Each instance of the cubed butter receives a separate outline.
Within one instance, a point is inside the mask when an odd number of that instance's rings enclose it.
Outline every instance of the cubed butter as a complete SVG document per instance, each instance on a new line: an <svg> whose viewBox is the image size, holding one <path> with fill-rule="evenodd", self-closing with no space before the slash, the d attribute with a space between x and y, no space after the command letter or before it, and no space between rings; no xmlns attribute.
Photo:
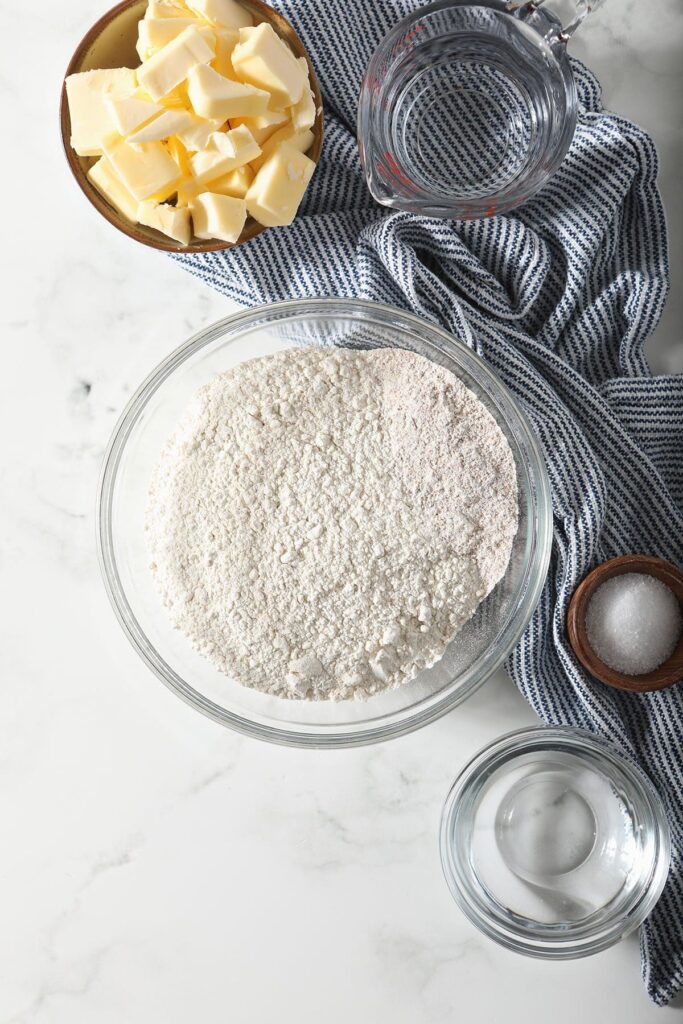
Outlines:
<svg viewBox="0 0 683 1024"><path fill-rule="evenodd" d="M232 53L239 40L239 31L232 29L224 29L216 28L215 33L216 45L215 58L211 65L218 73L232 80L237 80L237 76L232 65Z"/></svg>
<svg viewBox="0 0 683 1024"><path fill-rule="evenodd" d="M188 27L178 36L156 53L138 69L137 75L139 83L150 95L153 100L159 100L181 84L187 77L192 68L199 64L208 64L215 57L215 49L202 31L194 27Z"/></svg>
<svg viewBox="0 0 683 1024"><path fill-rule="evenodd" d="M205 149L209 143L210 138L212 134L222 128L225 120L214 120L201 118L193 114L190 114L191 120L189 126L176 134L187 150L195 152Z"/></svg>
<svg viewBox="0 0 683 1024"><path fill-rule="evenodd" d="M248 190L254 179L254 172L247 164L216 180L211 181L206 188L212 192L226 195L230 195L239 198L245 198Z"/></svg>
<svg viewBox="0 0 683 1024"><path fill-rule="evenodd" d="M79 156L95 156L103 153L102 138L111 132L113 127L106 101L112 98L121 98L131 95L136 87L136 73L130 68L94 70L75 74L66 77L66 88L71 124L71 145Z"/></svg>
<svg viewBox="0 0 683 1024"><path fill-rule="evenodd" d="M263 143L261 154L252 161L253 168L257 171L276 150L281 144L286 143L303 153L307 152L314 140L313 133L309 130L302 132L296 132L290 121L284 126L279 129Z"/></svg>
<svg viewBox="0 0 683 1024"><path fill-rule="evenodd" d="M276 110L268 108L263 114L258 115L248 118L238 118L239 123L245 123L250 122L246 125L252 130L252 126L260 130L269 127L280 127L288 121L289 117L286 110Z"/></svg>
<svg viewBox="0 0 683 1024"><path fill-rule="evenodd" d="M295 131L300 132L310 129L314 125L316 117L316 110L314 97L309 82L309 72L307 60L303 57L297 59L306 77L306 82L301 97L298 102L290 107L289 111Z"/></svg>
<svg viewBox="0 0 683 1024"><path fill-rule="evenodd" d="M292 52L283 40L278 37L270 24L263 23L250 30L241 30L240 41L232 52L232 60L233 66L240 80L271 93L272 98L270 106L276 108L291 106L299 103L306 81L304 71Z"/></svg>
<svg viewBox="0 0 683 1024"><path fill-rule="evenodd" d="M246 42L255 31L257 26L252 26L238 29L239 41L243 43Z"/></svg>
<svg viewBox="0 0 683 1024"><path fill-rule="evenodd" d="M233 243L239 240L249 213L264 226L289 225L293 221L316 165L305 154L315 140L311 129L317 115L306 58L298 58L267 22L254 25L251 11L234 0L150 0L138 31L138 48L142 62L138 69L106 69L69 76L66 87L73 129L72 145L80 155L101 157L87 173L92 184L124 219L156 229L183 246L189 244L193 236Z"/></svg>
<svg viewBox="0 0 683 1024"><path fill-rule="evenodd" d="M145 19L177 18L187 18L189 15L189 10L182 0L149 0L145 15Z"/></svg>
<svg viewBox="0 0 683 1024"><path fill-rule="evenodd" d="M166 108L190 110L190 104L187 92L187 81L185 80L163 97L159 102Z"/></svg>
<svg viewBox="0 0 683 1024"><path fill-rule="evenodd" d="M186 0L189 8L215 26L235 29L253 25L253 18L250 12L235 0Z"/></svg>
<svg viewBox="0 0 683 1024"><path fill-rule="evenodd" d="M188 74L188 95L194 110L200 117L225 120L234 117L256 115L265 111L271 96L265 91L243 83L225 78L212 68L206 65L197 65Z"/></svg>
<svg viewBox="0 0 683 1024"><path fill-rule="evenodd" d="M171 136L167 141L166 146L169 153L178 165L182 176L183 181L191 177L191 169L189 161L189 155L186 148L177 136Z"/></svg>
<svg viewBox="0 0 683 1024"><path fill-rule="evenodd" d="M266 161L258 172L246 195L247 209L251 216L265 226L285 226L293 222L307 186L315 169L315 163L288 143L283 143Z"/></svg>
<svg viewBox="0 0 683 1024"><path fill-rule="evenodd" d="M147 59L153 55L153 51L150 46L144 29L144 20L138 23L138 37L136 43L136 52L141 63L144 63Z"/></svg>
<svg viewBox="0 0 683 1024"><path fill-rule="evenodd" d="M120 135L126 136L164 111L163 106L141 98L134 94L130 96L121 98L107 96L106 101L106 106L113 126Z"/></svg>
<svg viewBox="0 0 683 1024"><path fill-rule="evenodd" d="M128 142L137 144L163 140L189 127L191 123L191 113L178 109L168 109L128 136Z"/></svg>
<svg viewBox="0 0 683 1024"><path fill-rule="evenodd" d="M181 170L161 142L154 142L132 145L115 133L104 139L104 150L115 172L132 195L139 201L152 198L162 200L172 195L181 178Z"/></svg>
<svg viewBox="0 0 683 1024"><path fill-rule="evenodd" d="M177 198L178 206L188 205L195 196L203 192L209 192L241 198L245 198L247 191L254 178L254 174L249 165L245 165L217 179L204 183L192 178L186 180L178 187Z"/></svg>
<svg viewBox="0 0 683 1024"><path fill-rule="evenodd" d="M206 183L199 183L191 177L186 179L178 186L176 198L177 207L184 207L188 206L192 199L201 192L206 191L207 187Z"/></svg>
<svg viewBox="0 0 683 1024"><path fill-rule="evenodd" d="M215 193L204 192L193 198L189 206L195 234L200 239L216 239L233 243L239 239L245 224L247 214L246 201L242 199Z"/></svg>
<svg viewBox="0 0 683 1024"><path fill-rule="evenodd" d="M151 201L144 201L137 207L137 219L140 224L153 228L165 234L183 245L188 245L192 237L192 224L189 209L176 207Z"/></svg>
<svg viewBox="0 0 683 1024"><path fill-rule="evenodd" d="M242 126L227 132L217 132L212 135L206 148L190 157L190 164L193 177L200 182L206 182L224 175L248 163L257 157L262 152L246 127Z"/></svg>
<svg viewBox="0 0 683 1024"><path fill-rule="evenodd" d="M138 23L138 40L136 48L141 61L146 61L157 51L177 37L183 31L189 27L201 27L201 22L197 19L189 17L168 17L166 18L145 18Z"/></svg>
<svg viewBox="0 0 683 1024"><path fill-rule="evenodd" d="M133 223L137 221L137 212L138 202L117 176L107 158L102 156L88 171L88 177L91 182L100 193L124 218Z"/></svg>
<svg viewBox="0 0 683 1024"><path fill-rule="evenodd" d="M273 111L267 109L264 114L251 117L239 117L230 119L230 123L233 128L245 125L249 130L255 140L260 146L288 121L288 115L286 111Z"/></svg>

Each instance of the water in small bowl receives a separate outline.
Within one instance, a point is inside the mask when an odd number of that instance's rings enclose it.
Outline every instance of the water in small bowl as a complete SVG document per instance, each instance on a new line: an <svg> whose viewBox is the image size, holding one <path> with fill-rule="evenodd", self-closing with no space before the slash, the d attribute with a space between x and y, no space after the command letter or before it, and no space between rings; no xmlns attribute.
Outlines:
<svg viewBox="0 0 683 1024"><path fill-rule="evenodd" d="M550 727L526 729L500 738L474 758L457 779L446 802L442 819L441 846L443 869L454 898L472 921L490 937L515 951L544 958L562 959L586 955L608 947L636 927L652 909L663 888L669 867L670 841L664 806L650 781L613 746L584 730Z"/></svg>

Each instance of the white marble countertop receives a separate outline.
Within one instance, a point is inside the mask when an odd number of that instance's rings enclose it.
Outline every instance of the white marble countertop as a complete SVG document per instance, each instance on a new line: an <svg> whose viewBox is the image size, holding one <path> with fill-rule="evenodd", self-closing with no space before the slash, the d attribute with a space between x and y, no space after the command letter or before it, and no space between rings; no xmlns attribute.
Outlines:
<svg viewBox="0 0 683 1024"><path fill-rule="evenodd" d="M5 234L2 316L5 362L0 381L1 452L0 785L0 1024L183 1024L224 1020L255 1024L279 1020L299 1024L413 1024L526 1022L643 1024L681 1019L683 1003L662 1011L649 1004L641 984L636 936L600 956L563 964L541 963L505 952L476 932L453 905L439 871L437 821L451 781L470 754L497 735L536 720L502 672L453 714L421 732L380 747L327 753L279 749L241 738L200 717L163 688L140 662L114 621L100 582L94 547L93 505L100 460L112 426L131 391L155 364L190 333L229 311L230 305L156 252L135 246L95 215L70 180L55 128L60 78L74 44L103 6L82 0L25 5L0 0L3 25L2 94L5 144L1 169ZM673 294L649 350L654 371L683 370L683 202L681 198L683 6L679 0L610 0L573 48L599 74L608 106L647 126L657 140L671 239Z"/></svg>

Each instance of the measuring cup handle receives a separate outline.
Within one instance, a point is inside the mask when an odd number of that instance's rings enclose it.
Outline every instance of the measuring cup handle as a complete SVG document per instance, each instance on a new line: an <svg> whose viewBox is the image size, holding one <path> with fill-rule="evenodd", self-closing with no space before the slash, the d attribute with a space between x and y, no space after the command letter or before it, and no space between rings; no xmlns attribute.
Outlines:
<svg viewBox="0 0 683 1024"><path fill-rule="evenodd" d="M575 16L571 22L552 33L554 40L566 44L590 14L599 8L606 0L574 0ZM526 12L531 13L543 5L546 0L508 0L507 7L509 11L519 11L523 18Z"/></svg>
<svg viewBox="0 0 683 1024"><path fill-rule="evenodd" d="M574 34L578 28L582 25L586 18L601 6L606 0L575 0L576 13L574 18L568 25L564 26L559 34L559 38L566 43Z"/></svg>

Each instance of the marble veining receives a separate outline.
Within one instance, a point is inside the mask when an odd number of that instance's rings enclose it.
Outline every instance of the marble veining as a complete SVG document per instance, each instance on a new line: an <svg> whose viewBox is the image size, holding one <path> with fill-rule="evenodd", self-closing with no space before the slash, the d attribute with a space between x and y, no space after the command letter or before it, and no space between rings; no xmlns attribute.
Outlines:
<svg viewBox="0 0 683 1024"><path fill-rule="evenodd" d="M249 1024L281 1020L303 1024L419 1024L523 1022L572 1024L576 1021L666 1024L680 1018L682 1003L663 1011L650 1006L640 983L636 937L597 957L565 964L541 964L503 951L475 931L451 901L438 864L437 828L441 806L455 774L478 748L501 733L535 720L502 672L445 720L383 747L327 753L281 749L243 739L202 718L165 690L139 661L116 624L99 580L94 541L94 496L103 450L124 403L146 374L177 344L233 308L168 259L131 243L96 215L72 182L61 149L56 116L61 78L73 46L105 6L77 0L59 6L40 0L30 6L0 0L3 28L0 91L6 144L2 164L6 253L2 281L3 372L0 376L0 577L0 812L0 1024L181 1024L229 1020ZM657 140L671 241L673 295L648 352L655 372L683 371L683 204L679 183L683 158L682 85L683 8L679 0L609 0L572 46L600 76L607 106L641 122Z"/></svg>

